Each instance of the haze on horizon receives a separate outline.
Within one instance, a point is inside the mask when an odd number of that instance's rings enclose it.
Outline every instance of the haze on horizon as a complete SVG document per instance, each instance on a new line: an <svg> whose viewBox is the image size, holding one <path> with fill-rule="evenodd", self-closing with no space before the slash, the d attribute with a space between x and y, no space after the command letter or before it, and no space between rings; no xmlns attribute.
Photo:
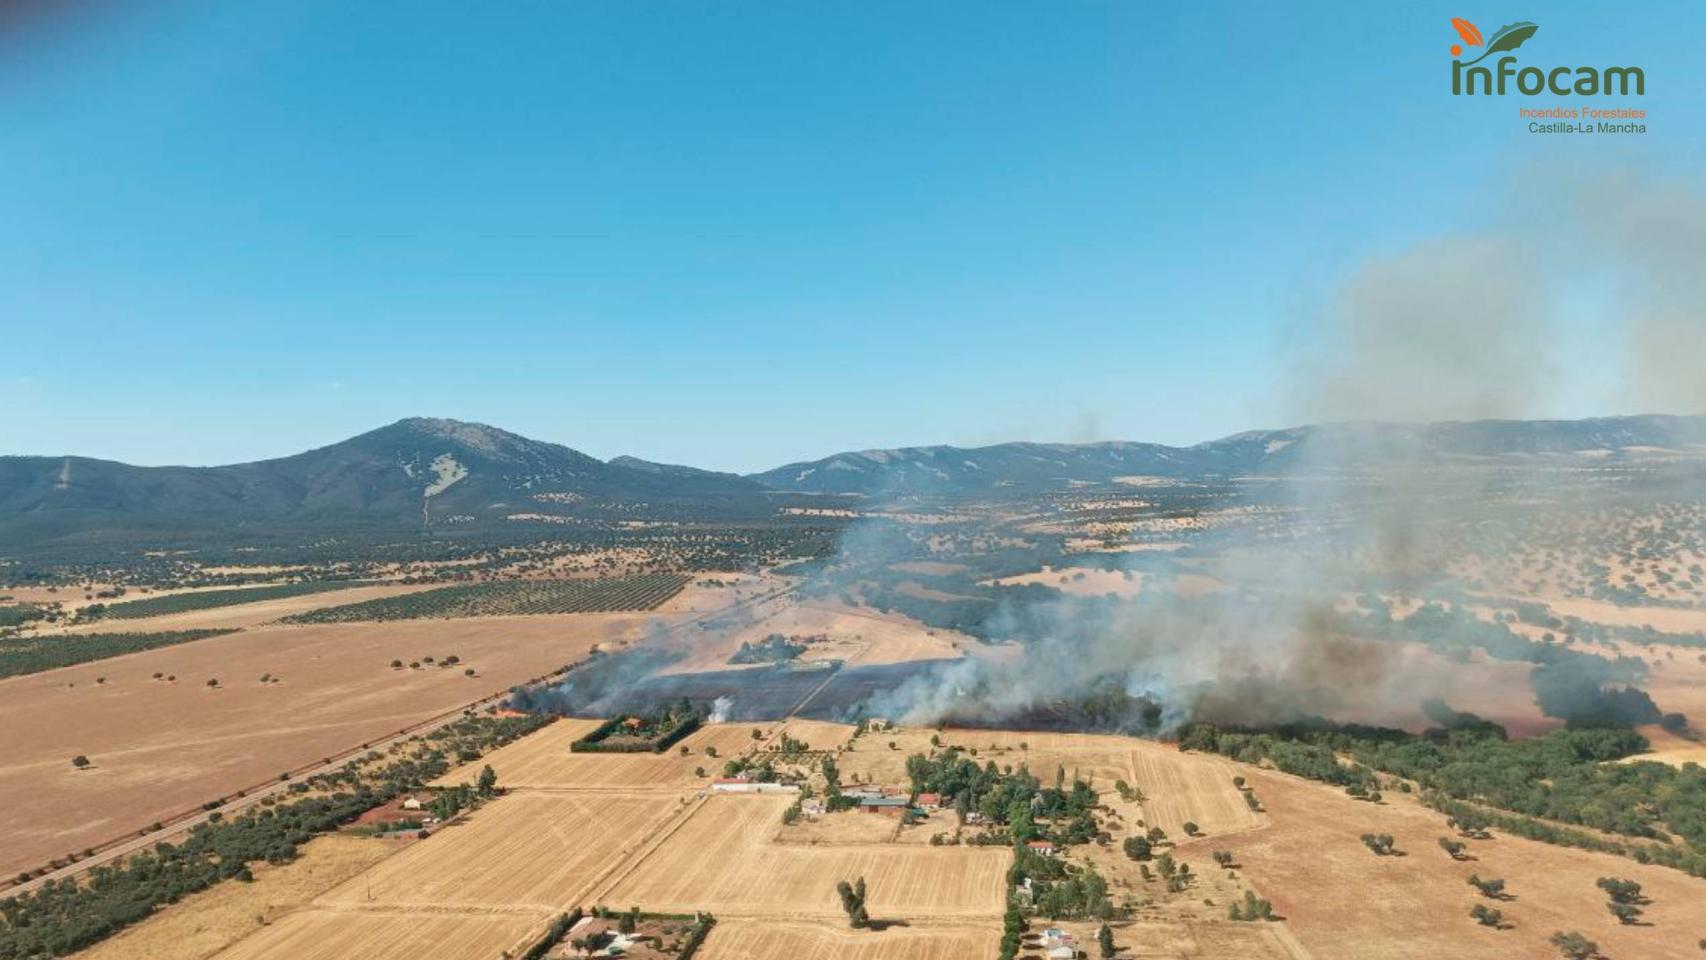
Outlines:
<svg viewBox="0 0 1706 960"><path fill-rule="evenodd" d="M1444 92L1448 26L1433 12L1352 6L1304 18L1282 10L873 4L838 12L539 7L480 15L449 4L268 3L237 7L85 5L72 17L0 24L18 35L0 69L0 271L0 321L8 347L0 379L0 454L79 454L147 465L233 463L289 455L417 414L472 420L586 451L745 472L849 450L917 445L1121 439L1189 445L1245 430L1351 418L1575 417L1706 411L1674 364L1702 354L1701 288L1684 256L1706 239L1706 204L1696 174L1703 104L1692 92L1696 7L1608 22L1588 4L1549 5L1538 44L1564 59L1584 50L1637 51L1648 75L1652 133L1568 144L1522 131L1508 102L1457 103Z"/></svg>

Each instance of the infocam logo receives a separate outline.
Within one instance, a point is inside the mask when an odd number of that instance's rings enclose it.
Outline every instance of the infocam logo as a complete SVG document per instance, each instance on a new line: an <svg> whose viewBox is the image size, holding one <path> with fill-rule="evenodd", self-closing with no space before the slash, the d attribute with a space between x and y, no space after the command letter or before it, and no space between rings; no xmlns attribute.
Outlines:
<svg viewBox="0 0 1706 960"><path fill-rule="evenodd" d="M1533 66L1517 67L1515 52L1538 32L1539 26L1533 22L1521 21L1505 25L1485 40L1476 25L1460 17L1449 21L1463 43L1451 45L1452 65L1452 94L1457 95L1505 95L1511 90L1529 97L1549 93L1557 95L1644 95L1644 73L1640 67L1622 66L1601 68L1560 66L1548 68ZM1466 48L1484 48L1473 60L1461 60ZM1507 54L1496 59L1492 66L1476 66L1495 54Z"/></svg>

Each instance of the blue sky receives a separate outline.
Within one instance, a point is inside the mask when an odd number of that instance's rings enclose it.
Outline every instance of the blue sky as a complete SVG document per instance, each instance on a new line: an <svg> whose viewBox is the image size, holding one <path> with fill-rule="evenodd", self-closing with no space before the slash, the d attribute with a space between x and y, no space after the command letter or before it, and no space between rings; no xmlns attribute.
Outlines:
<svg viewBox="0 0 1706 960"><path fill-rule="evenodd" d="M108 2L26 27L4 21L0 65L0 453L85 454L150 464L227 462L296 453L411 414L475 419L586 450L746 471L852 448L1017 439L1195 442L1242 429L1288 425L1283 393L1310 313L1367 258L1487 226L1512 184L1561 165L1692 176L1706 108L1697 61L1706 12L1696 5L1468 7L1426 4L862 3L835 4L314 2ZM1448 94L1452 15L1492 30L1511 19L1543 24L1523 54L1543 63L1640 63L1648 73L1649 134L1563 139L1526 133L1515 111L1553 98L1455 99ZM1613 390L1592 377L1544 412L1565 417L1615 412Z"/></svg>

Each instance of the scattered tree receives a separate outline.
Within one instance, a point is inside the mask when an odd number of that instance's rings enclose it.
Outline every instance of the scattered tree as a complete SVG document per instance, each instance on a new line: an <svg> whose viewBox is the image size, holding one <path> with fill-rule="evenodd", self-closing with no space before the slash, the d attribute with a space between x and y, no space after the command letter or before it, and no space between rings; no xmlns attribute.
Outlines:
<svg viewBox="0 0 1706 960"><path fill-rule="evenodd" d="M870 920L865 906L866 896L866 887L864 877L859 877L853 885L841 880L836 886L843 907L849 918L850 925L858 930L868 927Z"/></svg>
<svg viewBox="0 0 1706 960"><path fill-rule="evenodd" d="M1548 940L1568 960L1588 960L1599 953L1598 944L1575 931L1567 932L1560 931L1554 933Z"/></svg>
<svg viewBox="0 0 1706 960"><path fill-rule="evenodd" d="M1641 883L1631 880L1624 880L1608 877L1602 877L1597 880L1596 885L1605 892L1613 902L1625 904L1639 904L1644 902Z"/></svg>
<svg viewBox="0 0 1706 960"><path fill-rule="evenodd" d="M1504 921L1503 913L1499 910L1482 904L1477 904L1471 909L1470 914L1480 925L1493 928L1501 928Z"/></svg>
<svg viewBox="0 0 1706 960"><path fill-rule="evenodd" d="M1468 883L1476 888L1483 896L1493 899L1505 899L1505 881L1501 879L1483 879L1473 873L1468 879Z"/></svg>
<svg viewBox="0 0 1706 960"><path fill-rule="evenodd" d="M1394 838L1389 834L1363 834L1360 839L1371 851L1380 856L1387 856L1397 853Z"/></svg>
<svg viewBox="0 0 1706 960"><path fill-rule="evenodd" d="M1622 925L1632 925L1638 922L1643 911L1640 907L1633 904L1614 901L1607 902L1607 909Z"/></svg>

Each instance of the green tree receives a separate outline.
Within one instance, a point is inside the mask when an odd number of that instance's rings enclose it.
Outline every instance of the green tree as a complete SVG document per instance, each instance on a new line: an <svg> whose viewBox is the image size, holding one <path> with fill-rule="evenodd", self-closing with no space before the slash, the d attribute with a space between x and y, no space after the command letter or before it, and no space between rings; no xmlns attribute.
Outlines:
<svg viewBox="0 0 1706 960"><path fill-rule="evenodd" d="M1467 882L1478 889L1483 896L1493 899L1504 899L1505 881L1501 879L1484 879L1472 873Z"/></svg>
<svg viewBox="0 0 1706 960"><path fill-rule="evenodd" d="M1100 954L1103 960L1108 960L1116 955L1116 949L1111 931L1107 923L1102 923L1099 928L1097 934L1097 940Z"/></svg>
<svg viewBox="0 0 1706 960"><path fill-rule="evenodd" d="M1598 944L1575 931L1566 932L1560 931L1554 933L1548 940L1566 960L1588 960L1599 953Z"/></svg>
<svg viewBox="0 0 1706 960"><path fill-rule="evenodd" d="M1621 924L1630 925L1637 923L1643 911L1640 907L1633 904L1614 901L1607 902L1607 909Z"/></svg>
<svg viewBox="0 0 1706 960"><path fill-rule="evenodd" d="M494 793L497 783L497 776L490 764L485 764L479 775L477 782L477 791L481 797L490 797Z"/></svg>

